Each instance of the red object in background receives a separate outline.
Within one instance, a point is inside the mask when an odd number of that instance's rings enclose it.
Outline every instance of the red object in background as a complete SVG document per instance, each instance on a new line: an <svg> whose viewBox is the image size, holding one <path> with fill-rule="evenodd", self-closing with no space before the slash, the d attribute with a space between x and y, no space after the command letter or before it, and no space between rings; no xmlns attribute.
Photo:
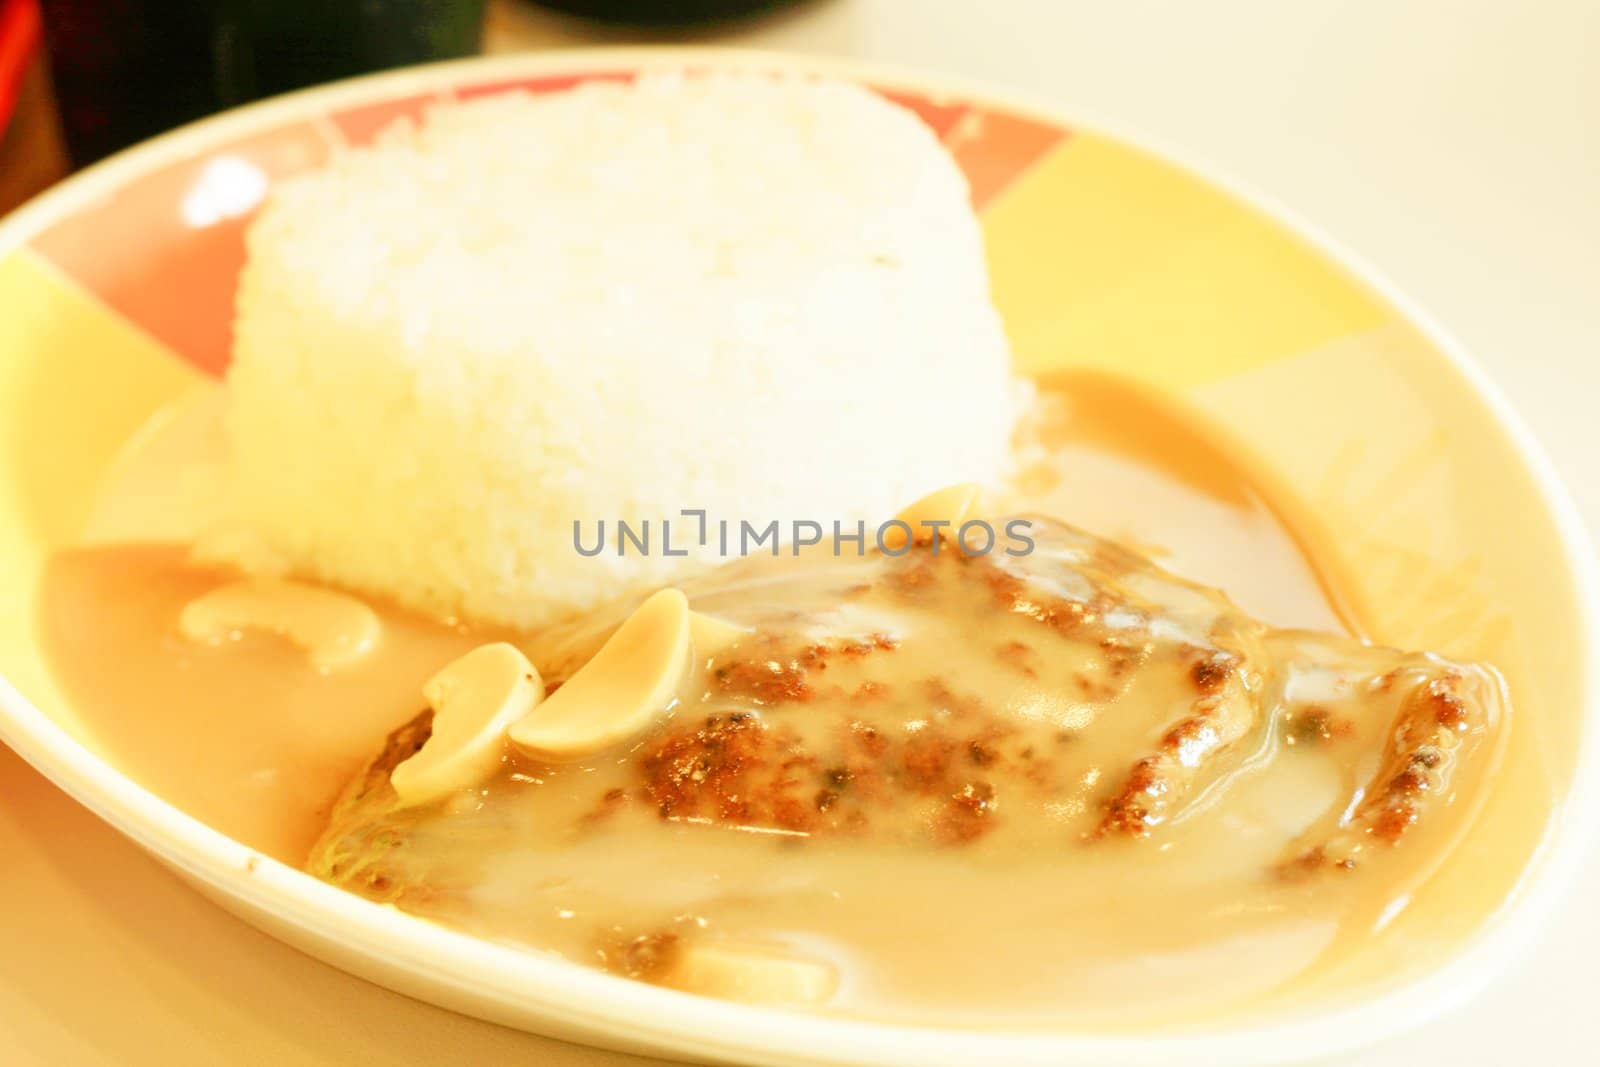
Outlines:
<svg viewBox="0 0 1600 1067"><path fill-rule="evenodd" d="M0 135L4 132L15 107L22 80L31 63L40 41L41 25L36 0L0 0Z"/></svg>

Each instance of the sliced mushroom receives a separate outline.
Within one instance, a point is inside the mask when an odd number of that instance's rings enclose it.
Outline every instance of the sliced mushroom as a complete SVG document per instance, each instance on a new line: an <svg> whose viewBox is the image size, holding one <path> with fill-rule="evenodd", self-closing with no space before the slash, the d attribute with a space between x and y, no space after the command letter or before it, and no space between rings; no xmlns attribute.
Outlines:
<svg viewBox="0 0 1600 1067"><path fill-rule="evenodd" d="M544 697L544 685L535 667L514 646L502 642L481 646L445 666L423 685L423 695L434 711L430 736L420 750L394 768L389 780L403 803L409 806L423 803L482 782L492 774L504 750L504 737L511 726L534 708Z"/></svg>
<svg viewBox="0 0 1600 1067"><path fill-rule="evenodd" d="M690 667L691 621L686 597L674 588L654 593L624 622L591 659L560 686L540 706L510 727L511 741L530 756L549 761L576 761L627 740L651 726L673 706Z"/></svg>
<svg viewBox="0 0 1600 1067"><path fill-rule="evenodd" d="M829 964L792 957L765 947L690 942L682 948L669 971L662 976L663 983L682 990L742 1003L768 1005L809 1005L823 1003L833 995L839 984L838 971Z"/></svg>
<svg viewBox="0 0 1600 1067"><path fill-rule="evenodd" d="M972 483L960 483L936 491L918 500L900 512L895 518L910 527L910 540L914 543L929 543L936 534L955 544L962 524L976 517L981 509L982 491L979 485ZM898 526L890 526L883 531L882 542L887 551L896 552L907 546L907 533ZM922 526L926 523L945 523L935 530Z"/></svg>
<svg viewBox="0 0 1600 1067"><path fill-rule="evenodd" d="M349 664L367 654L377 645L382 627L375 610L356 597L314 585L276 578L249 578L218 587L188 603L179 615L179 630L188 640L216 646L238 638L246 630L256 630L282 637L304 650L315 668L325 671Z"/></svg>

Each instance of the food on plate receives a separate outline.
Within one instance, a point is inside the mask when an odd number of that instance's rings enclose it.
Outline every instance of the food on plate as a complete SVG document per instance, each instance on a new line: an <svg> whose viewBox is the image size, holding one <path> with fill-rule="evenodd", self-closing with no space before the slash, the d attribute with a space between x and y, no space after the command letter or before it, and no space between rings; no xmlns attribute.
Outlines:
<svg viewBox="0 0 1600 1067"><path fill-rule="evenodd" d="M1348 988L1391 924L1472 834L1514 721L1504 682L1491 666L1368 641L1340 561L1252 458L1178 403L1103 375L1014 378L962 173L919 118L864 88L811 79L665 74L536 96L510 93L444 106L275 189L251 228L226 383L138 438L117 466L89 528L119 536L58 552L41 591L43 641L88 737L136 781L252 848L375 901L479 937L689 992L753 1004L919 1024L1030 1028L1178 1025L1308 990ZM195 513L153 505L175 484L202 505Z"/></svg>
<svg viewBox="0 0 1600 1067"><path fill-rule="evenodd" d="M1492 766L1504 706L1499 680L1489 669L1256 622L1218 593L1168 574L1137 554L1044 517L1032 516L1028 555L965 555L951 533L900 554L747 558L647 600L533 636L528 647L553 693L502 732L503 760L462 770L449 793L415 803L390 783L435 753L436 708L403 723L346 788L307 864L319 876L378 900L509 941L555 946L628 975L695 990L711 953L719 976L738 969L753 944L751 999L826 1004L842 974L881 997L972 1013L951 992L979 955L997 953L1012 977L989 998L1060 985L1068 971L1106 967L1099 950L1080 947L1085 916L1111 944L1205 942L1193 924L1243 910L1267 928L1290 905L1310 916L1385 907L1454 830L1451 796ZM1064 912L1115 897L1155 862L1187 887L1184 909L1099 908L1035 926L992 904L993 894L1054 883ZM689 638L690 612L733 623L740 636L704 647ZM944 906L959 922L908 940L897 918ZM941 880L937 865L993 870L996 882ZM1298 797L1293 807L1264 802L1263 791ZM571 743L575 720L590 729L584 743Z"/></svg>
<svg viewBox="0 0 1600 1067"><path fill-rule="evenodd" d="M912 114L859 86L788 78L663 75L539 96L513 93L433 109L425 120L278 186L250 230L228 378L228 491L235 536L212 536L213 554L239 563L269 552L296 572L382 595L414 609L521 626L543 624L711 564L716 548L682 537L668 554L602 556L574 567L573 523L657 520L689 509L761 523L780 515L824 521L874 518L947 482L994 479L1003 471L1016 407L1006 339L990 299L981 239L962 175L930 130Z"/></svg>

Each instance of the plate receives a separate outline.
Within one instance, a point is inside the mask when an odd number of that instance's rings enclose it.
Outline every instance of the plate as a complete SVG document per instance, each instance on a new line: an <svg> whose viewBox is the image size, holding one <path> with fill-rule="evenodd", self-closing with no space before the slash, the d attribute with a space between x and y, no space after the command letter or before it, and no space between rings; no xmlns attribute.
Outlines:
<svg viewBox="0 0 1600 1067"><path fill-rule="evenodd" d="M990 89L864 66L721 50L620 49L447 63L306 91L204 121L127 152L70 180L0 224L0 433L0 736L47 776L229 911L331 963L421 999L502 1023L606 1047L740 1063L811 1064L1283 1062L1332 1055L1430 1017L1469 996L1508 962L1569 880L1595 813L1597 761L1595 569L1573 509L1520 423L1454 344L1371 272L1248 197L1144 148ZM1112 371L1184 397L1262 457L1337 547L1361 618L1379 640L1495 662L1508 675L1517 707L1509 758L1480 819L1505 827L1539 819L1542 845L1525 856L1492 855L1469 838L1397 921L1396 938L1450 936L1445 909L1426 907L1429 894L1464 893L1504 904L1451 955L1424 971L1395 949L1387 980L1346 998L1291 1005L1276 1014L1184 1033L984 1033L886 1026L737 1006L660 989L474 940L338 891L215 833L137 786L102 759L43 664L32 624L39 573L51 550L76 538L99 480L125 440L156 410L220 375L228 359L233 292L249 217L271 186L437 101L516 89L552 93L590 79L628 79L649 68L806 72L860 81L913 109L937 131L968 177L984 231L995 294L1023 372L1078 366Z"/></svg>

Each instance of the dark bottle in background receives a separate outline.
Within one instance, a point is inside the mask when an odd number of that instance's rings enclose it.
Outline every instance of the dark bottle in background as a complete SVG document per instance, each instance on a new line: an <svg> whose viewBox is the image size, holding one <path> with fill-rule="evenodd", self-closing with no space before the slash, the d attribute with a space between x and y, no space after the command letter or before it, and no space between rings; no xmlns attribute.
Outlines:
<svg viewBox="0 0 1600 1067"><path fill-rule="evenodd" d="M74 163L80 166L143 139L209 113L288 90L375 70L476 53L481 41L484 0L41 0L53 79L67 145Z"/></svg>
<svg viewBox="0 0 1600 1067"><path fill-rule="evenodd" d="M642 26L689 25L745 16L796 4L801 0L534 0L540 6L569 14L609 22Z"/></svg>

